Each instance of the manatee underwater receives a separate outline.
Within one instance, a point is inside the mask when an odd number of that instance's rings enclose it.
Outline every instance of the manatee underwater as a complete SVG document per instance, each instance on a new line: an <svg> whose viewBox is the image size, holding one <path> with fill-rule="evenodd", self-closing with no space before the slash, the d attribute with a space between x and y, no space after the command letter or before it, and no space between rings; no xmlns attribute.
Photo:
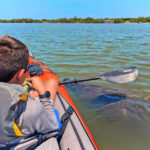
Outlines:
<svg viewBox="0 0 150 150"><path fill-rule="evenodd" d="M136 111L137 108L139 110L137 111L142 111L142 109L149 113L150 109L150 103L149 101L145 101L140 95L136 95L134 94L123 90L111 88L103 86L98 86L92 85L85 83L78 83L76 84L72 84L64 85L74 94L72 95L76 96L79 100L84 101L89 104L96 107L99 107L99 110L105 109L108 107L116 107L116 109L120 109L120 111L123 111L125 115L126 113L124 112L128 111L132 111L132 112ZM150 117L149 118L150 120Z"/></svg>
<svg viewBox="0 0 150 150"><path fill-rule="evenodd" d="M93 131L98 133L97 138L104 144L107 149L111 149L111 145L113 145L119 141L122 143L116 144L115 148L118 149L117 145L121 145L122 149L123 150L125 149L127 144L129 149L135 149L135 147L143 149L148 147L148 150L150 145L149 143L150 135L150 100L144 100L141 96L130 93L126 91L111 88L102 86L97 86L84 83L79 83L75 84L64 85L73 93L72 95L78 98L78 102L81 101L88 105L88 109L84 116L87 120L89 125Z"/></svg>

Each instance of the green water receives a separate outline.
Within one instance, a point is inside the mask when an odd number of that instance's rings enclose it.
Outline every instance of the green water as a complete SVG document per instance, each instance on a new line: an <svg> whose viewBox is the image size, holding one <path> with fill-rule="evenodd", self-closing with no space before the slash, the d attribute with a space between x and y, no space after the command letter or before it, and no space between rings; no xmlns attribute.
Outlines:
<svg viewBox="0 0 150 150"><path fill-rule="evenodd" d="M16 37L25 43L36 58L42 61L54 71L62 79L66 77L71 78L77 78L88 77L98 75L109 71L126 68L133 66L137 66L139 69L139 76L137 80L129 84L115 85L102 81L90 82L90 84L110 87L127 91L136 95L142 98L142 100L131 101L129 105L127 104L117 103L118 107L113 105L102 108L90 106L78 98L74 97L74 100L78 108L91 131L97 143L101 149L108 150L150 150L150 125L149 127L150 119L150 69L150 24L4 24L0 24L0 36L7 34Z"/></svg>

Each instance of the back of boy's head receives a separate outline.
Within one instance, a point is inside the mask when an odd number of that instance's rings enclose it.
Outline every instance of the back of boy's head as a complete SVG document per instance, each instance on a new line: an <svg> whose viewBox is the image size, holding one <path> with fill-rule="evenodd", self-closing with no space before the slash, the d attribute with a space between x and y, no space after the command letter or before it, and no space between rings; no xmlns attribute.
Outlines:
<svg viewBox="0 0 150 150"><path fill-rule="evenodd" d="M24 69L26 70L27 68L29 56L29 52L28 49L23 43L16 39L6 35L0 38L0 82L9 82L12 78L20 69Z"/></svg>

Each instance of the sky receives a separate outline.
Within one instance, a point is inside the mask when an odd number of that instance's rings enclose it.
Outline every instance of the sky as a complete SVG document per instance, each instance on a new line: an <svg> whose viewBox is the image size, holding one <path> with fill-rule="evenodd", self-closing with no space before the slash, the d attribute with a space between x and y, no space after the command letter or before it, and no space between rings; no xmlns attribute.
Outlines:
<svg viewBox="0 0 150 150"><path fill-rule="evenodd" d="M46 19L55 19L64 17L68 18L75 17L73 16L84 18L88 17L99 18L125 18L129 17L131 18L143 16L145 17L150 16L150 0L0 0L0 19L26 18L41 19L45 18Z"/></svg>

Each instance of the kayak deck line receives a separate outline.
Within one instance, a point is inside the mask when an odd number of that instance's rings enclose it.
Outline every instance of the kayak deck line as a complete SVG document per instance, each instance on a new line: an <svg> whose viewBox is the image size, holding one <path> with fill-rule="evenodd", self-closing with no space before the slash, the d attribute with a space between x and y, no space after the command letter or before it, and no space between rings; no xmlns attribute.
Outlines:
<svg viewBox="0 0 150 150"><path fill-rule="evenodd" d="M79 134L78 133L77 129L76 129L74 124L73 123L72 119L70 119L70 122L77 137L79 143L82 149L85 150L85 148L83 144ZM61 103L65 111L67 110L67 109L63 103L61 96L58 94L56 95L58 96Z"/></svg>

